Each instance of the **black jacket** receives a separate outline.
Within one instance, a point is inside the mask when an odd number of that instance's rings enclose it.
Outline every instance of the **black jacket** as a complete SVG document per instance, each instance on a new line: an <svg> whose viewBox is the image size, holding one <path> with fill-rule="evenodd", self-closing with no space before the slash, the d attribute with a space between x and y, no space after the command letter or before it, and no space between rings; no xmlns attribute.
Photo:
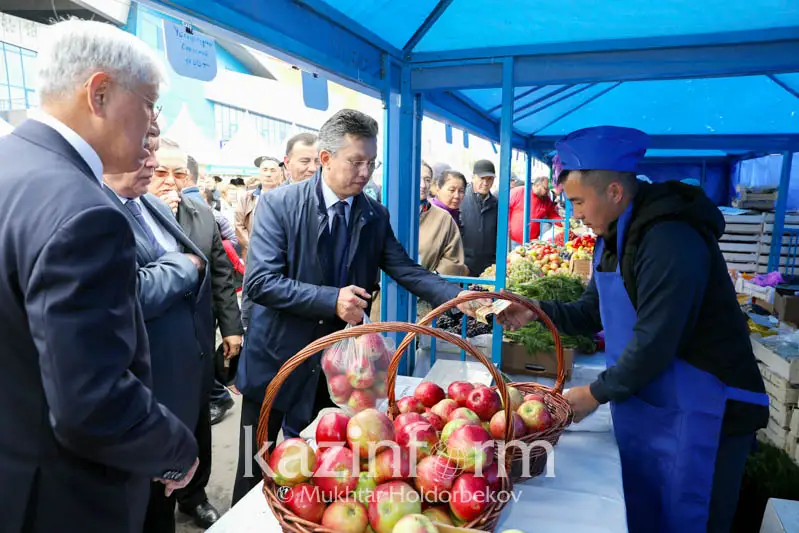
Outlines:
<svg viewBox="0 0 799 533"><path fill-rule="evenodd" d="M751 347L745 315L740 308L717 240L724 231L724 217L701 189L676 182L660 184L640 184L622 253L621 272L627 292L638 314L634 337L615 367L603 373L590 388L600 402L621 401L648 383L667 367L675 356L717 377L727 385L757 392L764 392L764 385ZM564 333L594 334L602 329L596 287L592 281L585 293L576 303L568 304L542 301L542 308ZM724 431L729 434L747 433L766 426L769 408L730 401L725 416ZM605 251L600 259L599 271L615 270L618 263L615 223L605 237Z"/></svg>
<svg viewBox="0 0 799 533"><path fill-rule="evenodd" d="M474 191L473 186L468 185L461 207L461 229L465 263L468 267L472 276L478 276L489 267L495 263L496 257L498 207L497 198L490 194L484 199Z"/></svg>
<svg viewBox="0 0 799 533"><path fill-rule="evenodd" d="M214 318L223 337L243 334L242 321L233 279L233 267L223 247L220 232L213 213L208 206L194 199L184 195L177 211L177 219L179 224L188 237L203 253L208 258L211 280L212 297Z"/></svg>

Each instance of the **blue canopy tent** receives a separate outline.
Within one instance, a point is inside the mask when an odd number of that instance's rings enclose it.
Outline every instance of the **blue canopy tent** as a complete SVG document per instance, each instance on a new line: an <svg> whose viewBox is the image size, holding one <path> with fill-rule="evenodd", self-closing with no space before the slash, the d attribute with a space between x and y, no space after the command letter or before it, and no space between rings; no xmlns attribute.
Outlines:
<svg viewBox="0 0 799 533"><path fill-rule="evenodd" d="M709 163L766 153L799 151L799 73L799 27L799 4L789 0L664 0L655 4L621 0L580 3L557 0L430 0L365 2L350 0L144 0L149 4L215 30L351 87L379 96L385 103L384 197L398 238L414 256L417 246L421 116L426 113L501 144L498 257L505 257L512 148L523 150L530 156L546 158L556 138L574 129L602 124L637 127L651 134L656 156ZM406 292L386 279L383 316L390 320L413 321L416 308ZM774 233L782 233L787 195L779 195ZM787 191L791 157L783 158L780 188ZM496 289L504 288L505 261L497 264ZM495 331L493 357L499 363L501 336Z"/></svg>

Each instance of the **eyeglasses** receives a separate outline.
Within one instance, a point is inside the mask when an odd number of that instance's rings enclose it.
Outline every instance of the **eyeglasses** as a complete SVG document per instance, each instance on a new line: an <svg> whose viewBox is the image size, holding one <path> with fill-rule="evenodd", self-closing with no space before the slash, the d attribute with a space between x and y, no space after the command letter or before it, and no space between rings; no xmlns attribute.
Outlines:
<svg viewBox="0 0 799 533"><path fill-rule="evenodd" d="M163 105L157 105L155 100L153 100L133 89L123 86L122 87L123 89L140 98L146 103L149 111L152 116L152 120L155 121L158 119L163 108Z"/></svg>
<svg viewBox="0 0 799 533"><path fill-rule="evenodd" d="M185 180L188 176L188 170L184 169L168 169L163 167L159 167L154 172L154 176L158 178L165 179L171 175L176 180Z"/></svg>
<svg viewBox="0 0 799 533"><path fill-rule="evenodd" d="M382 163L377 161L364 161L366 160L358 161L354 161L346 159L347 163L359 171L366 169L370 172L373 172L377 169L381 167Z"/></svg>

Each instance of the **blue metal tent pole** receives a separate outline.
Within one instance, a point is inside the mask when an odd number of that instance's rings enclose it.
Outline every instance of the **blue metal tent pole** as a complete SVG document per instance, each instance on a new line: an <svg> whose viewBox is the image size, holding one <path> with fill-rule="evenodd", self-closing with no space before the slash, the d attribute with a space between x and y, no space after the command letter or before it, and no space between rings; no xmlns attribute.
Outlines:
<svg viewBox="0 0 799 533"><path fill-rule="evenodd" d="M528 151L526 154L527 155L526 166L525 187L524 208L524 216L523 243L525 244L530 241L530 211L531 207L530 202L531 197L532 163L532 153Z"/></svg>
<svg viewBox="0 0 799 533"><path fill-rule="evenodd" d="M771 240L768 268L768 272L778 270L780 261L788 196L793 153L786 151L783 156L780 180Z"/></svg>
<svg viewBox="0 0 799 533"><path fill-rule="evenodd" d="M505 58L503 62L502 81L502 93L503 103L500 128L500 173L498 221L496 248L496 290L505 289L507 270L506 266L508 230L510 180L512 155L514 92L514 58ZM495 321L493 330L492 349L492 362L497 366L501 364L503 331L499 323Z"/></svg>

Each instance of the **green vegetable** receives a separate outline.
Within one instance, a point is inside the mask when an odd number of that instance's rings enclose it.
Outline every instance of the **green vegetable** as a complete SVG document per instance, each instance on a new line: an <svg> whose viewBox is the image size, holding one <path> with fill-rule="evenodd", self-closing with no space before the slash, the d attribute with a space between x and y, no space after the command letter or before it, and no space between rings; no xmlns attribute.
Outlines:
<svg viewBox="0 0 799 533"><path fill-rule="evenodd" d="M528 282L516 284L509 284L509 288L515 293L532 299L548 301L550 300L568 302L575 301L581 296L585 289L581 279L570 275L560 274L556 275L544 277Z"/></svg>

